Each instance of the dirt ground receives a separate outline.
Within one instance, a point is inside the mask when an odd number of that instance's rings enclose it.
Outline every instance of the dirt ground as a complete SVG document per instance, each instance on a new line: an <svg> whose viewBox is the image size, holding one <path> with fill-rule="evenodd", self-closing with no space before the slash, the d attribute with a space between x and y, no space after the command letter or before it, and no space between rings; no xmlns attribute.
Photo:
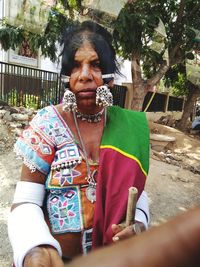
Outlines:
<svg viewBox="0 0 200 267"><path fill-rule="evenodd" d="M192 207L199 205L200 201L200 197L199 193L200 189L200 136L184 134L172 128L158 124L152 123L150 126L152 133L157 133L175 137L176 140L170 144L160 152L157 152L151 149L150 169L146 185L146 191L148 192L150 207L151 221L151 225L157 225L164 222L170 218ZM7 220L15 186L20 174L21 160L17 159L16 158L11 149L2 149L0 148L0 224L0 267L10 267L12 263L12 253L7 234ZM5 143L9 140L5 139ZM1 133L1 126L0 128L0 135Z"/></svg>

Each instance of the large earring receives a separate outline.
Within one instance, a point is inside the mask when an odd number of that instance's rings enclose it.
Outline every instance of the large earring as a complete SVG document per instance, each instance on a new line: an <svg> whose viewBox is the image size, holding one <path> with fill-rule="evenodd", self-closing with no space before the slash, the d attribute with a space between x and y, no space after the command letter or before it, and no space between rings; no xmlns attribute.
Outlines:
<svg viewBox="0 0 200 267"><path fill-rule="evenodd" d="M63 111L67 111L65 112L72 111L76 111L77 107L76 98L74 93L73 93L68 89L66 89L63 97Z"/></svg>
<svg viewBox="0 0 200 267"><path fill-rule="evenodd" d="M113 104L113 96L111 92L110 91L110 90L107 85L103 85L103 86L98 87L96 91L96 105L105 107L112 106Z"/></svg>

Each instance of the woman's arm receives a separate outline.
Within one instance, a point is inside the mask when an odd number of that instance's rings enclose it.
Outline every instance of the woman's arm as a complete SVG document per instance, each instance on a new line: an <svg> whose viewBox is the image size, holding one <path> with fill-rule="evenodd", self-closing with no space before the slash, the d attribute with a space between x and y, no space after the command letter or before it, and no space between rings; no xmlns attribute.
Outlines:
<svg viewBox="0 0 200 267"><path fill-rule="evenodd" d="M14 196L13 204L11 210L8 221L8 231L9 237L13 250L15 267L22 267L24 259L25 258L26 267L41 266L41 261L48 257L51 265L44 264L47 267L54 267L53 263L55 260L62 263L60 256L62 255L60 244L53 238L45 221L43 212L41 208L42 207L45 194L44 181L45 183L45 175L38 171L32 172L24 164L22 167L21 180L17 184Z"/></svg>

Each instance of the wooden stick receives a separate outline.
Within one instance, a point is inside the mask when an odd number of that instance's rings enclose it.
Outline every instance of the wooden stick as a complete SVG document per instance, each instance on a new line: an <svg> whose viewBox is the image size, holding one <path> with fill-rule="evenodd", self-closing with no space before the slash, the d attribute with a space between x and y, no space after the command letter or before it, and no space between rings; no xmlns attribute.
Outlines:
<svg viewBox="0 0 200 267"><path fill-rule="evenodd" d="M135 221L135 212L137 199L138 191L136 187L130 187L129 190L128 201L127 206L126 217L126 221L125 223L126 227L134 223Z"/></svg>

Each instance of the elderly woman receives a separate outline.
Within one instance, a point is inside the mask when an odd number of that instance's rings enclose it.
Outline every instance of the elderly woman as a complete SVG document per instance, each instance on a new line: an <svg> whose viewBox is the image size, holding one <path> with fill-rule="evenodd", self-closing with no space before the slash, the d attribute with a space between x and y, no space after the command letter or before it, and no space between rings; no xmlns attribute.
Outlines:
<svg viewBox="0 0 200 267"><path fill-rule="evenodd" d="M66 261L81 253L85 254L93 248L109 244L115 241L122 240L148 228L149 214L147 197L144 187L149 165L149 131L146 118L144 113L127 110L112 105L112 95L109 89L113 86L114 75L118 70L115 52L111 44L111 35L100 25L87 21L67 32L62 53L62 67L61 72L66 89L62 103L56 106L49 106L39 111L17 142L15 146L16 153L24 158L24 163L22 167L21 178L16 187L13 204L8 223L8 231L14 254L14 262L16 267L26 266L37 266L58 267L63 265L62 260ZM128 195L128 190L132 185L138 189L138 198L135 215L135 224L125 227L120 226L125 219Z"/></svg>

